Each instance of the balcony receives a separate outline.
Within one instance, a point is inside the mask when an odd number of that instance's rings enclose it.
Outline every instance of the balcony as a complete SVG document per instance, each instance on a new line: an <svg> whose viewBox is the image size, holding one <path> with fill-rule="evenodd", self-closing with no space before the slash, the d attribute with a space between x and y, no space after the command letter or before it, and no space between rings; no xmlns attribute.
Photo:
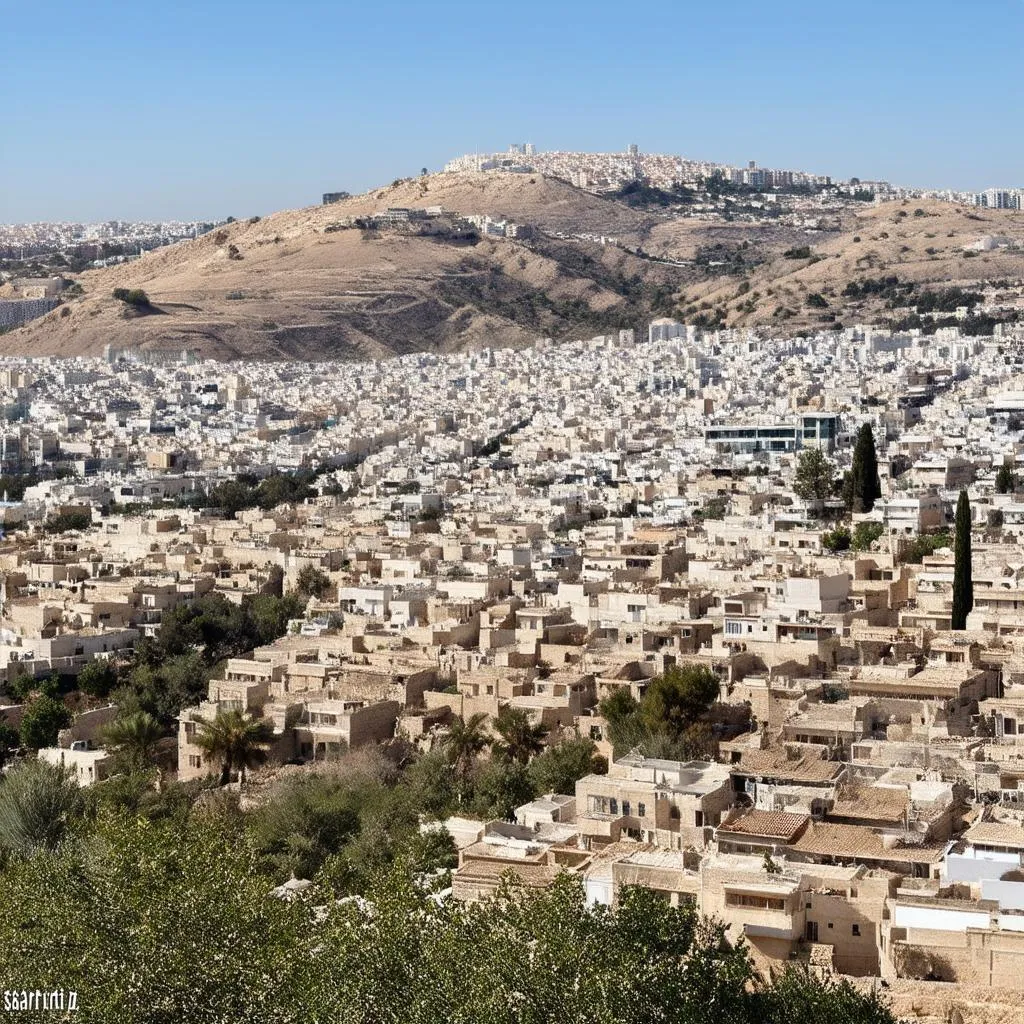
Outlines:
<svg viewBox="0 0 1024 1024"><path fill-rule="evenodd" d="M604 814L593 812L580 818L578 824L581 834L591 837L616 840L621 833L624 819L621 815Z"/></svg>
<svg viewBox="0 0 1024 1024"><path fill-rule="evenodd" d="M743 935L751 937L781 939L795 942L803 936L803 929L798 922L792 919L788 914L765 912L765 917L777 917L779 922L759 921L746 921L743 925Z"/></svg>

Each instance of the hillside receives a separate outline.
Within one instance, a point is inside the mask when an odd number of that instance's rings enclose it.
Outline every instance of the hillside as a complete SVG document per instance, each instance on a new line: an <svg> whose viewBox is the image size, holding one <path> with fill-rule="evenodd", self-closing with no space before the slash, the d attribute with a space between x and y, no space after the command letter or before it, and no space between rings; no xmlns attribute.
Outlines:
<svg viewBox="0 0 1024 1024"><path fill-rule="evenodd" d="M395 183L342 202L235 222L195 240L153 251L131 264L80 274L81 294L38 321L4 336L3 350L12 354L98 355L106 347L191 348L213 358L375 358L411 352L528 344L540 337L579 337L627 326L642 331L651 317L669 315L706 326L772 326L789 333L822 326L871 322L913 327L921 293L941 289L940 307L951 316L961 288L970 293L983 282L1020 280L1020 250L968 251L985 235L1024 241L1024 213L966 208L935 202L837 208L813 231L769 219L680 218L663 211L637 209L540 175L443 173ZM434 207L465 215L484 214L536 228L532 240L466 236L449 217L430 222L429 229L343 227L388 207ZM134 309L113 297L114 289L143 289L153 305Z"/></svg>
<svg viewBox="0 0 1024 1024"><path fill-rule="evenodd" d="M806 234L801 242L755 266L726 267L723 273L683 289L678 300L685 320L740 326L776 325L790 333L817 325L866 323L906 323L922 293L943 292L955 298L951 289L976 290L985 282L1007 282L1013 294L1022 275L1021 248L1000 248L990 252L970 251L983 237L1002 236L1024 246L1024 212L959 207L941 202L910 202L867 207L845 215L843 230L830 236Z"/></svg>
<svg viewBox="0 0 1024 1024"><path fill-rule="evenodd" d="M593 242L539 237L527 244L505 239L425 236L393 230L334 229L345 218L362 217L384 208L440 206L464 214L484 214L533 225L545 232L610 233L638 242L650 227L649 216L541 176L441 174L403 182L337 203L233 223L198 239L151 252L131 264L84 273L78 279L85 293L47 316L5 336L3 348L10 353L72 355L101 353L104 346L189 347L216 358L363 358L494 344L519 346L542 336L584 335L619 326L642 326L649 316L671 311L671 296L682 280L679 270L638 258L622 249ZM113 298L114 288L145 290L152 308L136 310Z"/></svg>

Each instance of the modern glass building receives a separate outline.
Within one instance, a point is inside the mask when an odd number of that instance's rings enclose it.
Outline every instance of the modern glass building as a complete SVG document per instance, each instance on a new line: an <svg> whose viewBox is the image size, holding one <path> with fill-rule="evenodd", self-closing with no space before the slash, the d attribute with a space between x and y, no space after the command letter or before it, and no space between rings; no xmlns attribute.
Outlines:
<svg viewBox="0 0 1024 1024"><path fill-rule="evenodd" d="M724 452L741 453L750 453L762 451L775 452L789 452L805 447L820 447L830 452L834 450L840 427L839 415L832 413L808 413L797 417L794 422L787 424L722 424L707 428L705 432L705 439L708 444Z"/></svg>

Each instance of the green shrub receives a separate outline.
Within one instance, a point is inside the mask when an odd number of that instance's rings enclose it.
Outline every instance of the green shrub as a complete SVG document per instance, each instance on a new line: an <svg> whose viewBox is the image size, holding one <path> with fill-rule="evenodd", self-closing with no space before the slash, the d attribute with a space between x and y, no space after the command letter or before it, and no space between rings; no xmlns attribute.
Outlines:
<svg viewBox="0 0 1024 1024"><path fill-rule="evenodd" d="M838 526L834 530L823 532L821 536L822 545L827 549L833 552L843 551L849 549L851 545L851 534L849 528L845 526Z"/></svg>
<svg viewBox="0 0 1024 1024"><path fill-rule="evenodd" d="M128 289L119 287L114 289L112 293L113 298L135 308L145 308L151 305L150 299L145 291L139 288L133 289Z"/></svg>
<svg viewBox="0 0 1024 1024"><path fill-rule="evenodd" d="M882 524L874 522L860 522L852 533L851 545L854 551L866 551L870 549L872 543L879 539L883 532Z"/></svg>

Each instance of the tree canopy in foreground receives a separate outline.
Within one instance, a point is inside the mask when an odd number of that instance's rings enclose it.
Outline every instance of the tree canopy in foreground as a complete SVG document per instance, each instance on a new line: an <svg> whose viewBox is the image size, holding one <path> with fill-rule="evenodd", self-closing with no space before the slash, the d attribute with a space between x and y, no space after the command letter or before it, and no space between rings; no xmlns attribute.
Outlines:
<svg viewBox="0 0 1024 1024"><path fill-rule="evenodd" d="M8 858L0 882L0 988L76 989L79 1022L238 1024L345 1021L360 1024L700 1024L805 1024L893 1024L885 1004L844 984L824 984L793 968L770 985L755 982L748 952L716 923L700 919L691 909L670 907L653 890L624 889L617 909L587 905L580 877L563 874L549 890L530 891L507 885L492 900L473 905L436 901L418 884L409 866L398 861L372 878L360 898L339 898L327 878L292 903L272 897L261 859L215 808L155 820L119 812L101 813L93 829L56 847Z"/></svg>

